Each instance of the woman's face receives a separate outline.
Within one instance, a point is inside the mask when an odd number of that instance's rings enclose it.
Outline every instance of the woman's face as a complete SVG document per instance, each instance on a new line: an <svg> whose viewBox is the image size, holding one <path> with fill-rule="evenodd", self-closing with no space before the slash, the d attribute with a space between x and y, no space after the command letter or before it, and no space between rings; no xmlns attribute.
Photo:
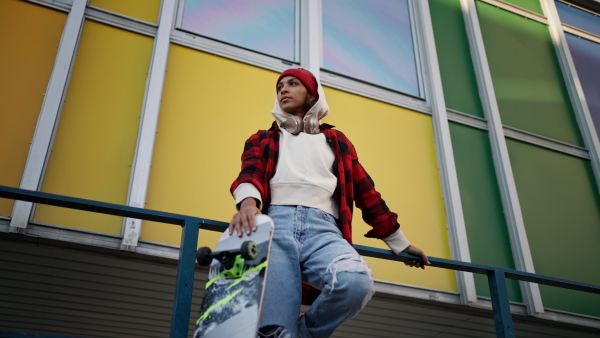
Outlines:
<svg viewBox="0 0 600 338"><path fill-rule="evenodd" d="M299 81L296 77L290 76L286 76L280 80L277 86L277 99L282 110L295 116L303 117L306 112L305 104L307 100L308 92L306 88L301 81Z"/></svg>

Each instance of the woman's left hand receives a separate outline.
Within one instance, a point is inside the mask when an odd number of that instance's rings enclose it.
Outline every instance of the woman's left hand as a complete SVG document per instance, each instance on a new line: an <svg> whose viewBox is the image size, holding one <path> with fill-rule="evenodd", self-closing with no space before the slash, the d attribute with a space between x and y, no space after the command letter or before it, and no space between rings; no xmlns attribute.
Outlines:
<svg viewBox="0 0 600 338"><path fill-rule="evenodd" d="M403 252L417 256L418 256L422 259L420 260L409 260L403 263L407 266L425 269L425 265L429 265L431 264L428 259L429 258L425 255L424 251L410 244L407 248L402 251Z"/></svg>

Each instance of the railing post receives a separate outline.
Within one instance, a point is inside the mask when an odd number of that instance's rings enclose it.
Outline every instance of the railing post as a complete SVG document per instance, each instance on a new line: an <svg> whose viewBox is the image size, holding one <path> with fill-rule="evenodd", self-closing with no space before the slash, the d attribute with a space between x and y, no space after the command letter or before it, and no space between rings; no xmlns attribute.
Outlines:
<svg viewBox="0 0 600 338"><path fill-rule="evenodd" d="M496 332L496 336L499 338L515 337L513 324L505 278L507 278L501 269L491 269L487 270L488 282L491 296Z"/></svg>
<svg viewBox="0 0 600 338"><path fill-rule="evenodd" d="M195 255L198 237L200 223L198 218L190 218L184 218L184 221L180 246L180 252L175 291L171 324L170 337L175 338L187 337L190 318L193 288L196 255Z"/></svg>

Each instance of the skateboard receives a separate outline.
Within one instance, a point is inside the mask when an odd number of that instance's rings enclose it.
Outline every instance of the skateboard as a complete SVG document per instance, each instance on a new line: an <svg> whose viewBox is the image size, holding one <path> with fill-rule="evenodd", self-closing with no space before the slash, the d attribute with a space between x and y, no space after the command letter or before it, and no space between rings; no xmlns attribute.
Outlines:
<svg viewBox="0 0 600 338"><path fill-rule="evenodd" d="M248 236L244 233L243 237L238 237L236 233L230 236L227 229L218 241L214 252L208 247L199 248L196 253L198 265L210 265L208 278L199 317L194 333L194 338L256 338L265 284L270 247L272 241L274 224L271 218L265 215L256 215L257 231Z"/></svg>

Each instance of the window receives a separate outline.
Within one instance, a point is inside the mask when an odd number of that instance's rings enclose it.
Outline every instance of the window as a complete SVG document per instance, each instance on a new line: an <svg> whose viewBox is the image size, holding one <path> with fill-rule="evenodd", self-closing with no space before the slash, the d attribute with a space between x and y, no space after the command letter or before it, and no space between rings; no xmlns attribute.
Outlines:
<svg viewBox="0 0 600 338"><path fill-rule="evenodd" d="M600 93L600 44L599 44L571 34L566 34L568 44L578 75L581 84L583 89L591 116L595 126L596 132L600 135L600 98L597 93Z"/></svg>
<svg viewBox="0 0 600 338"><path fill-rule="evenodd" d="M600 35L600 17L596 14L587 11L567 4L556 0L556 7L560 17L561 22L580 29L591 33L596 35Z"/></svg>
<svg viewBox="0 0 600 338"><path fill-rule="evenodd" d="M594 37L594 35L600 35L600 17L596 14L556 0L556 5L561 21L566 24L591 33L589 34L569 30L569 33L565 34L570 52L583 90L596 132L600 137L600 98L598 94L600 91L600 42L600 37Z"/></svg>
<svg viewBox="0 0 600 338"><path fill-rule="evenodd" d="M184 30L210 38L279 58L291 61L296 61L296 17L295 0L255 0L251 1L239 0L185 0L180 28Z"/></svg>
<svg viewBox="0 0 600 338"><path fill-rule="evenodd" d="M412 95L416 96L420 95L414 44L410 20L408 0L323 0L322 4L323 24L323 68L327 70L353 78Z"/></svg>

